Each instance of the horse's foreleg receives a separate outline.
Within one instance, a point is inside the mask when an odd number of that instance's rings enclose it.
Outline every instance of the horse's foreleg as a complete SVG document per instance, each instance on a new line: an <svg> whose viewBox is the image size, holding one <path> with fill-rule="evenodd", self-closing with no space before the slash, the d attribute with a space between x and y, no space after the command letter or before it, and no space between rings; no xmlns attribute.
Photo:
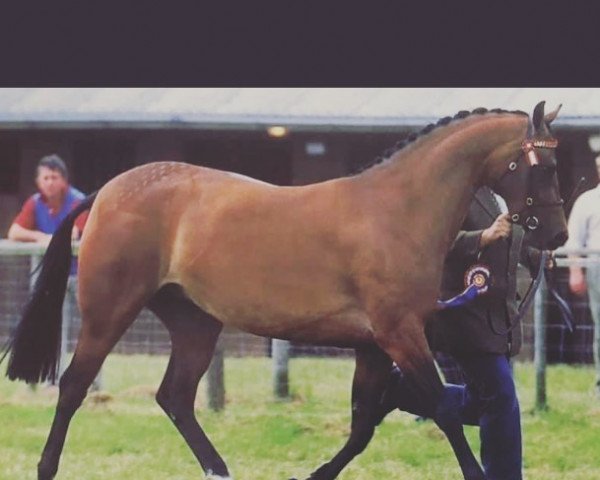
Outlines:
<svg viewBox="0 0 600 480"><path fill-rule="evenodd" d="M208 478L225 480L230 478L227 466L198 423L194 413L194 403L199 382L210 363L218 337L222 328L222 324L202 310L181 294L179 287L172 285L168 285L158 292L149 303L149 307L158 316L168 329L171 337L172 350L166 373L156 396L157 402L173 422L198 460Z"/></svg>
<svg viewBox="0 0 600 480"><path fill-rule="evenodd" d="M485 476L468 443L464 434L462 421L457 404L451 390L444 387L437 371L422 328L422 324L416 318L410 322L404 321L400 329L378 335L378 343L394 361L398 366L404 376L406 394L410 395L419 400L411 403L420 405L419 413L433 419L447 437L454 451L464 476L465 480L484 480ZM387 408L379 416L385 415Z"/></svg>
<svg viewBox="0 0 600 480"><path fill-rule="evenodd" d="M391 359L382 351L376 347L356 349L356 365L352 389L352 419L350 436L342 449L334 456L332 460L326 463L310 475L309 480L327 480L336 478L341 471L353 458L364 450L373 436L377 418L376 415L378 407L391 367Z"/></svg>

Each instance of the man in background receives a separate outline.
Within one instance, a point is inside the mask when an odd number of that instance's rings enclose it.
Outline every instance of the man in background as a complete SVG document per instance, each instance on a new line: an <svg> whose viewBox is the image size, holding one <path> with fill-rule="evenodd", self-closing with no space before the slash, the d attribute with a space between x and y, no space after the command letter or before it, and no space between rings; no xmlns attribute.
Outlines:
<svg viewBox="0 0 600 480"><path fill-rule="evenodd" d="M69 184L67 168L62 159L55 153L41 158L38 164L35 181L38 191L27 199L19 213L13 221L7 236L9 240L24 242L33 242L47 246L60 224L72 209L86 197L83 193ZM76 284L77 260L73 259L67 287L68 300L65 305L71 310L77 304L76 297ZM72 240L80 239L89 212L85 212L77 217L71 234ZM91 390L99 389L100 376L96 378Z"/></svg>
<svg viewBox="0 0 600 480"><path fill-rule="evenodd" d="M14 220L8 232L8 239L16 241L41 243L47 245L59 225L66 216L85 196L84 194L69 184L67 169L64 162L58 155L53 154L43 157L38 163L35 182L39 192L27 199L20 212ZM72 233L72 239L79 239L88 215L84 213L77 218Z"/></svg>
<svg viewBox="0 0 600 480"><path fill-rule="evenodd" d="M566 248L579 249L600 249L600 183L593 189L585 192L576 199L568 220L569 239L565 245ZM584 296L587 290L589 301L589 305L594 324L593 353L596 372L596 392L600 397L600 255L595 255L591 264L587 266L586 271L579 265L570 265L569 287L576 296ZM599 178L600 176L600 155L595 160ZM569 255L573 259L578 259L577 255Z"/></svg>

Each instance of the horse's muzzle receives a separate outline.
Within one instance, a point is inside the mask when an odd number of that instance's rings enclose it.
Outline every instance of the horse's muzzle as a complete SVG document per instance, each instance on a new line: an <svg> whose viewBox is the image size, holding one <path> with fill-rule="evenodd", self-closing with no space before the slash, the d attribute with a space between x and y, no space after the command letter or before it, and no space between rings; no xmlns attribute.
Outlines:
<svg viewBox="0 0 600 480"><path fill-rule="evenodd" d="M548 243L548 249L553 250L565 244L568 239L568 232L564 230L554 236Z"/></svg>

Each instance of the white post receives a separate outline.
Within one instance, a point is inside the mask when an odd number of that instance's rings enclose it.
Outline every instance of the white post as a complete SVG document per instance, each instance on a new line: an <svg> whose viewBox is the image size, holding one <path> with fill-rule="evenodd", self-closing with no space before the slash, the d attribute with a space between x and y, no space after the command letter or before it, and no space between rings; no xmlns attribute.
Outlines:
<svg viewBox="0 0 600 480"><path fill-rule="evenodd" d="M272 339L272 346L273 370L273 376L274 394L277 399L285 399L289 398L289 357L290 345L288 341L277 339Z"/></svg>
<svg viewBox="0 0 600 480"><path fill-rule="evenodd" d="M225 405L224 365L224 347L220 338L217 342L213 356L207 372L207 389L208 405L211 410L215 411L219 411L223 409Z"/></svg>

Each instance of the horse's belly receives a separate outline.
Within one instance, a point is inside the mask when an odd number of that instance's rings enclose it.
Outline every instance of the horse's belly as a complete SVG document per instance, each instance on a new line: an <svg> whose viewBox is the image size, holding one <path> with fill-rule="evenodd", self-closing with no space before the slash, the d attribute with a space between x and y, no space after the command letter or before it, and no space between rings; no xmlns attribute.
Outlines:
<svg viewBox="0 0 600 480"><path fill-rule="evenodd" d="M369 319L365 312L349 301L344 301L343 296L337 302L330 299L337 296L332 292L327 300L291 298L284 295L254 296L237 298L235 294L222 296L209 294L205 291L196 295L192 292L188 292L194 301L224 324L257 335L318 344L350 346L372 342L373 335Z"/></svg>
<svg viewBox="0 0 600 480"><path fill-rule="evenodd" d="M352 347L373 342L373 333L367 315L358 311L350 311L319 317L297 317L289 316L284 318L280 316L276 317L248 318L240 317L228 319L228 324L252 334L283 339L298 342L345 347Z"/></svg>

